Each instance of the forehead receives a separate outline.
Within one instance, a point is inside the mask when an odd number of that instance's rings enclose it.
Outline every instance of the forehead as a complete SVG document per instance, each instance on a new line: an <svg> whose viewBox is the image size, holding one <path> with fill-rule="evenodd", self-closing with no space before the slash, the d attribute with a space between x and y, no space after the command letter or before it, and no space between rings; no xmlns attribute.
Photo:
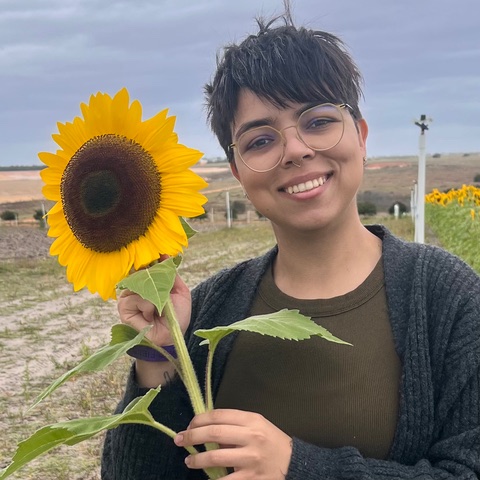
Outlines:
<svg viewBox="0 0 480 480"><path fill-rule="evenodd" d="M242 126L245 123L260 119L266 118L274 120L281 115L290 115L295 118L297 110L304 104L292 102L285 102L285 106L279 106L265 98L261 97L249 90L243 89L239 92L237 107L233 118L233 122L231 126L232 133Z"/></svg>

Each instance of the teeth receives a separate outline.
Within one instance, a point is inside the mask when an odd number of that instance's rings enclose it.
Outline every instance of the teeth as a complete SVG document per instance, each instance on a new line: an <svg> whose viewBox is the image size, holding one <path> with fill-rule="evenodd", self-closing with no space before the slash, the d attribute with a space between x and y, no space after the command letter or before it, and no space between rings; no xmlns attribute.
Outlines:
<svg viewBox="0 0 480 480"><path fill-rule="evenodd" d="M303 183L301 183L297 185L290 186L285 189L289 194L291 194L308 191L323 185L327 180L327 177L322 176L317 179Z"/></svg>

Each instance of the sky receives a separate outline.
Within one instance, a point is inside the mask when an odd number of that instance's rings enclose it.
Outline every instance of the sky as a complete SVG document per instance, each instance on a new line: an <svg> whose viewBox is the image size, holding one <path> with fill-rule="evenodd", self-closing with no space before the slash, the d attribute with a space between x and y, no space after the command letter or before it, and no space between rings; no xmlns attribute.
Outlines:
<svg viewBox="0 0 480 480"><path fill-rule="evenodd" d="M57 132L56 122L65 123L80 115L80 103L88 102L90 95L99 91L113 95L124 86L129 90L131 100L137 99L143 104L143 119L148 118L166 108L177 117L176 128L181 143L201 151L209 158L225 156L206 123L202 86L211 79L215 69L217 55L225 44L240 41L256 30L255 15L270 17L283 11L282 0L0 0L0 166L19 165L41 165L36 153L58 149L50 135ZM368 157L408 155L417 155L420 129L413 123L422 113L433 120L426 138L427 154L480 152L480 0L292 0L292 10L296 24L335 33L344 41L362 71L365 81L361 110L369 125Z"/></svg>

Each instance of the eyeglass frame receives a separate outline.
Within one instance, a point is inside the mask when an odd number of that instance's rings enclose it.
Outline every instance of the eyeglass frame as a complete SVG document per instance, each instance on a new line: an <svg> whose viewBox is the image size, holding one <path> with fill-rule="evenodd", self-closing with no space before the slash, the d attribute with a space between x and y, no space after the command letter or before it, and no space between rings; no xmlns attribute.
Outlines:
<svg viewBox="0 0 480 480"><path fill-rule="evenodd" d="M278 166L282 161L285 155L286 139L282 132L289 128L295 128L297 133L297 137L306 147L318 152L328 150L335 147L342 140L345 129L345 125L343 122L343 128L342 133L337 143L329 147L320 149L314 148L307 144L299 133L298 131L298 127L300 119L306 112L325 105L331 105L338 109L347 108L350 112L350 113L354 119L355 117L354 109L347 103L335 104L328 102L324 103L321 103L305 110L299 117L296 124L284 127L281 131L271 126L267 126L271 129L279 133L283 141L283 151L275 165L265 170L261 170L255 169L247 164L239 152L239 156L243 164L252 171L259 173L264 173L272 170ZM237 147L237 143L232 143L227 147L233 153L233 147ZM239 139L246 133L252 130L248 130L241 134ZM254 127L258 129L263 127ZM233 154L232 158L233 161Z"/></svg>

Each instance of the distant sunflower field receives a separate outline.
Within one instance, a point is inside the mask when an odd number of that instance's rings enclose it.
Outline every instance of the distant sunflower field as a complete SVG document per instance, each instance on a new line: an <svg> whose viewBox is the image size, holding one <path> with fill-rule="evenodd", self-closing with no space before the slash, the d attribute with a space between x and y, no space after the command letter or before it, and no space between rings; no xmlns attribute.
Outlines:
<svg viewBox="0 0 480 480"><path fill-rule="evenodd" d="M472 185L463 185L462 188L441 192L437 189L433 189L425 198L426 221L434 232L444 248L460 257L480 273L480 188Z"/></svg>

